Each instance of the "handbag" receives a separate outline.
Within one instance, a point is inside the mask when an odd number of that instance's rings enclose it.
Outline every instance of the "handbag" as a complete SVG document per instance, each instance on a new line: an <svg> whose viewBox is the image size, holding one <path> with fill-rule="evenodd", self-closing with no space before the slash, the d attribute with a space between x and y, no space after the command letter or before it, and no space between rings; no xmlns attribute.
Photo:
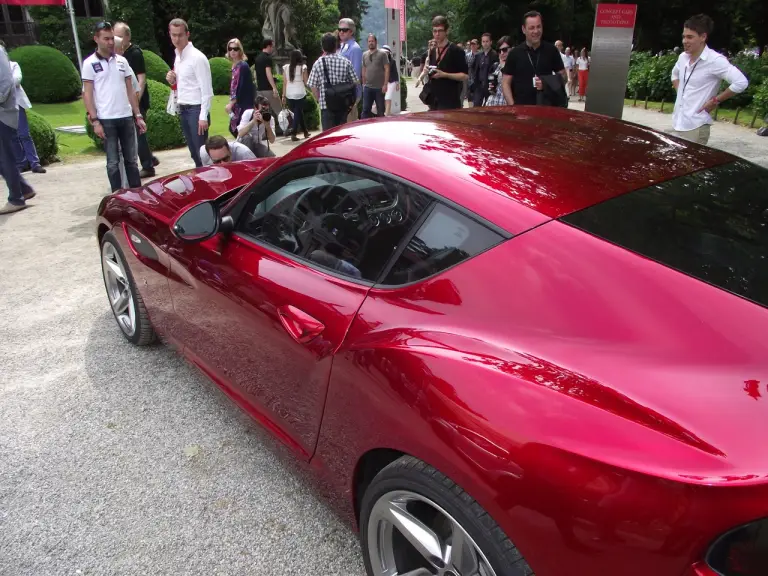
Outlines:
<svg viewBox="0 0 768 576"><path fill-rule="evenodd" d="M178 112L178 97L177 90L172 88L167 102L166 110L167 114L176 116Z"/></svg>
<svg viewBox="0 0 768 576"><path fill-rule="evenodd" d="M331 84L325 58L323 56L322 61L325 79L325 87L324 85L326 107L333 111L351 110L357 99L357 88L355 83L349 82L345 82L337 84Z"/></svg>

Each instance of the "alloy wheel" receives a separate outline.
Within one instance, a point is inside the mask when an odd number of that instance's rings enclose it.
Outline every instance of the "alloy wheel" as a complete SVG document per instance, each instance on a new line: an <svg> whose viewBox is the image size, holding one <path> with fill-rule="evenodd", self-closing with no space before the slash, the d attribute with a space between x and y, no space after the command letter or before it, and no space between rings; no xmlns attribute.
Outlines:
<svg viewBox="0 0 768 576"><path fill-rule="evenodd" d="M125 267L117 250L111 242L104 242L102 249L102 268L108 297L116 319L121 329L129 338L134 335L136 328L136 309L135 302Z"/></svg>
<svg viewBox="0 0 768 576"><path fill-rule="evenodd" d="M465 529L446 511L430 499L411 491L399 490L384 494L375 504L369 517L367 535L370 560L375 576L496 576L485 556Z"/></svg>

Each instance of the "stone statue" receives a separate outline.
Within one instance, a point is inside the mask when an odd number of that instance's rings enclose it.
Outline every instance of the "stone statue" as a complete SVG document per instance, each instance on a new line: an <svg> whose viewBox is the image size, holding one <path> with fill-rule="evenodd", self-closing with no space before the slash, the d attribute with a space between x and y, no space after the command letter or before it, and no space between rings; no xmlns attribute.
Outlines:
<svg viewBox="0 0 768 576"><path fill-rule="evenodd" d="M264 15L264 22L262 30L262 37L273 39L275 50L279 53L287 53L299 47L296 37L295 29L292 23L292 8L287 0L261 0L261 9Z"/></svg>

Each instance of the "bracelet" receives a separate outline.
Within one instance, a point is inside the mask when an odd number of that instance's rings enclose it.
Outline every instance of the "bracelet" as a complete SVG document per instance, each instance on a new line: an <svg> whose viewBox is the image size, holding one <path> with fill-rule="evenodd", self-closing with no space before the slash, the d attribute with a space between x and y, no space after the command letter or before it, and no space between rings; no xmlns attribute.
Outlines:
<svg viewBox="0 0 768 576"><path fill-rule="evenodd" d="M717 106L721 103L717 97L716 95L712 100L715 104Z"/></svg>

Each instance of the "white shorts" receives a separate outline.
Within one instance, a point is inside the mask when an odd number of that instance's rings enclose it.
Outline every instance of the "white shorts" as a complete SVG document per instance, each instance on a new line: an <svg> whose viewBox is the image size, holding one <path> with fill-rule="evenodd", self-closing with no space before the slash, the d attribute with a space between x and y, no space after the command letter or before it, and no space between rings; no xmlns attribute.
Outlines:
<svg viewBox="0 0 768 576"><path fill-rule="evenodd" d="M396 88L398 84L398 82L392 82L388 83L387 91L385 95L385 101L392 101L396 92Z"/></svg>

